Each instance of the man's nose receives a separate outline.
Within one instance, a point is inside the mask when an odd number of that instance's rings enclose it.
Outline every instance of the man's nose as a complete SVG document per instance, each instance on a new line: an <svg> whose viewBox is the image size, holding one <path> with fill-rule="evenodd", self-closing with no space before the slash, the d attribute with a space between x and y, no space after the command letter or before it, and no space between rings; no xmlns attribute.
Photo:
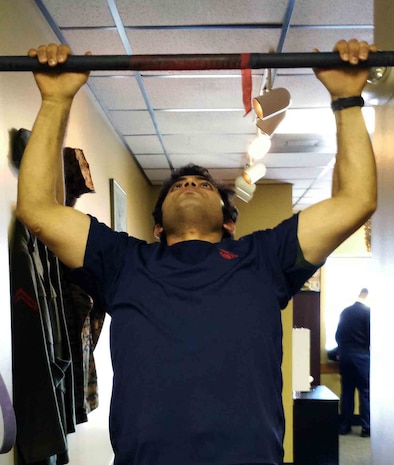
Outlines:
<svg viewBox="0 0 394 465"><path fill-rule="evenodd" d="M182 186L186 187L193 186L191 187L195 187L198 185L193 181L185 181L184 185Z"/></svg>

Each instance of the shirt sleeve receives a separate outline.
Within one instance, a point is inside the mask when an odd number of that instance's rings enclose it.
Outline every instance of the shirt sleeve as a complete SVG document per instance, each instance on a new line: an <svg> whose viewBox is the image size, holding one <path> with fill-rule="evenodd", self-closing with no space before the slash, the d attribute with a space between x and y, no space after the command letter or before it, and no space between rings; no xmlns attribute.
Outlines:
<svg viewBox="0 0 394 465"><path fill-rule="evenodd" d="M93 276L96 282L96 288L100 290L101 298L110 314L110 303L120 273L123 267L127 249L131 238L126 233L114 231L104 224L99 222L95 217L91 217L91 221L87 243L85 252L83 269L91 276Z"/></svg>
<svg viewBox="0 0 394 465"><path fill-rule="evenodd" d="M271 253L270 255L274 272L274 278L279 290L282 309L286 306L288 301L294 294L298 292L307 280L319 269L321 265L316 266L306 261L304 257L298 241L297 233L298 223L298 214L286 220L281 223L271 231L269 243Z"/></svg>

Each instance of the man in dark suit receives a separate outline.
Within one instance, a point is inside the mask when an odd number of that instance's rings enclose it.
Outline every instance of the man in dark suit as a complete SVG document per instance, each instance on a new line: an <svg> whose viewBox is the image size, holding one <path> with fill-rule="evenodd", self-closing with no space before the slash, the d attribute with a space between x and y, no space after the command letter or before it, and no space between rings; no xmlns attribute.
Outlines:
<svg viewBox="0 0 394 465"><path fill-rule="evenodd" d="M370 403L369 388L370 366L370 310L365 301L368 295L368 290L364 287L361 291L357 300L354 304L344 309L341 315L336 334L336 338L338 345L339 364L340 368L342 393L341 394L341 421L339 433L343 435L348 434L351 430L352 419L354 410L354 400L355 388L359 393L361 427L362 425L361 437L370 437Z"/></svg>

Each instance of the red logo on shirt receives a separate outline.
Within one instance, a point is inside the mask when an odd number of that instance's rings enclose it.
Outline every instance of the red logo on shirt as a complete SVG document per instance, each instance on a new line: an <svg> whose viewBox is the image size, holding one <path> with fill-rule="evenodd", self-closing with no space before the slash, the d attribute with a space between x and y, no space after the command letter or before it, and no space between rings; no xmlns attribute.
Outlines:
<svg viewBox="0 0 394 465"><path fill-rule="evenodd" d="M239 255L223 249L219 249L219 252L222 257L227 260L231 260L239 257Z"/></svg>

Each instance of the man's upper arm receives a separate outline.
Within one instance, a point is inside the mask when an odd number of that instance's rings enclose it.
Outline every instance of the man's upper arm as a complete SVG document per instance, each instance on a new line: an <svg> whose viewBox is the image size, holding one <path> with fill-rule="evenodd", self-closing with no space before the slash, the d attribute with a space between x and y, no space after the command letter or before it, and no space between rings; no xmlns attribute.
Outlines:
<svg viewBox="0 0 394 465"><path fill-rule="evenodd" d="M350 202L339 197L334 197L318 203L300 212L297 235L301 249L306 260L311 263L316 265L321 263L345 240L359 228L365 221L369 215L359 211L357 202Z"/></svg>
<svg viewBox="0 0 394 465"><path fill-rule="evenodd" d="M34 234L66 265L71 268L81 267L83 264L85 252L90 225L90 217L83 213L73 208L56 205L34 225L28 225Z"/></svg>

